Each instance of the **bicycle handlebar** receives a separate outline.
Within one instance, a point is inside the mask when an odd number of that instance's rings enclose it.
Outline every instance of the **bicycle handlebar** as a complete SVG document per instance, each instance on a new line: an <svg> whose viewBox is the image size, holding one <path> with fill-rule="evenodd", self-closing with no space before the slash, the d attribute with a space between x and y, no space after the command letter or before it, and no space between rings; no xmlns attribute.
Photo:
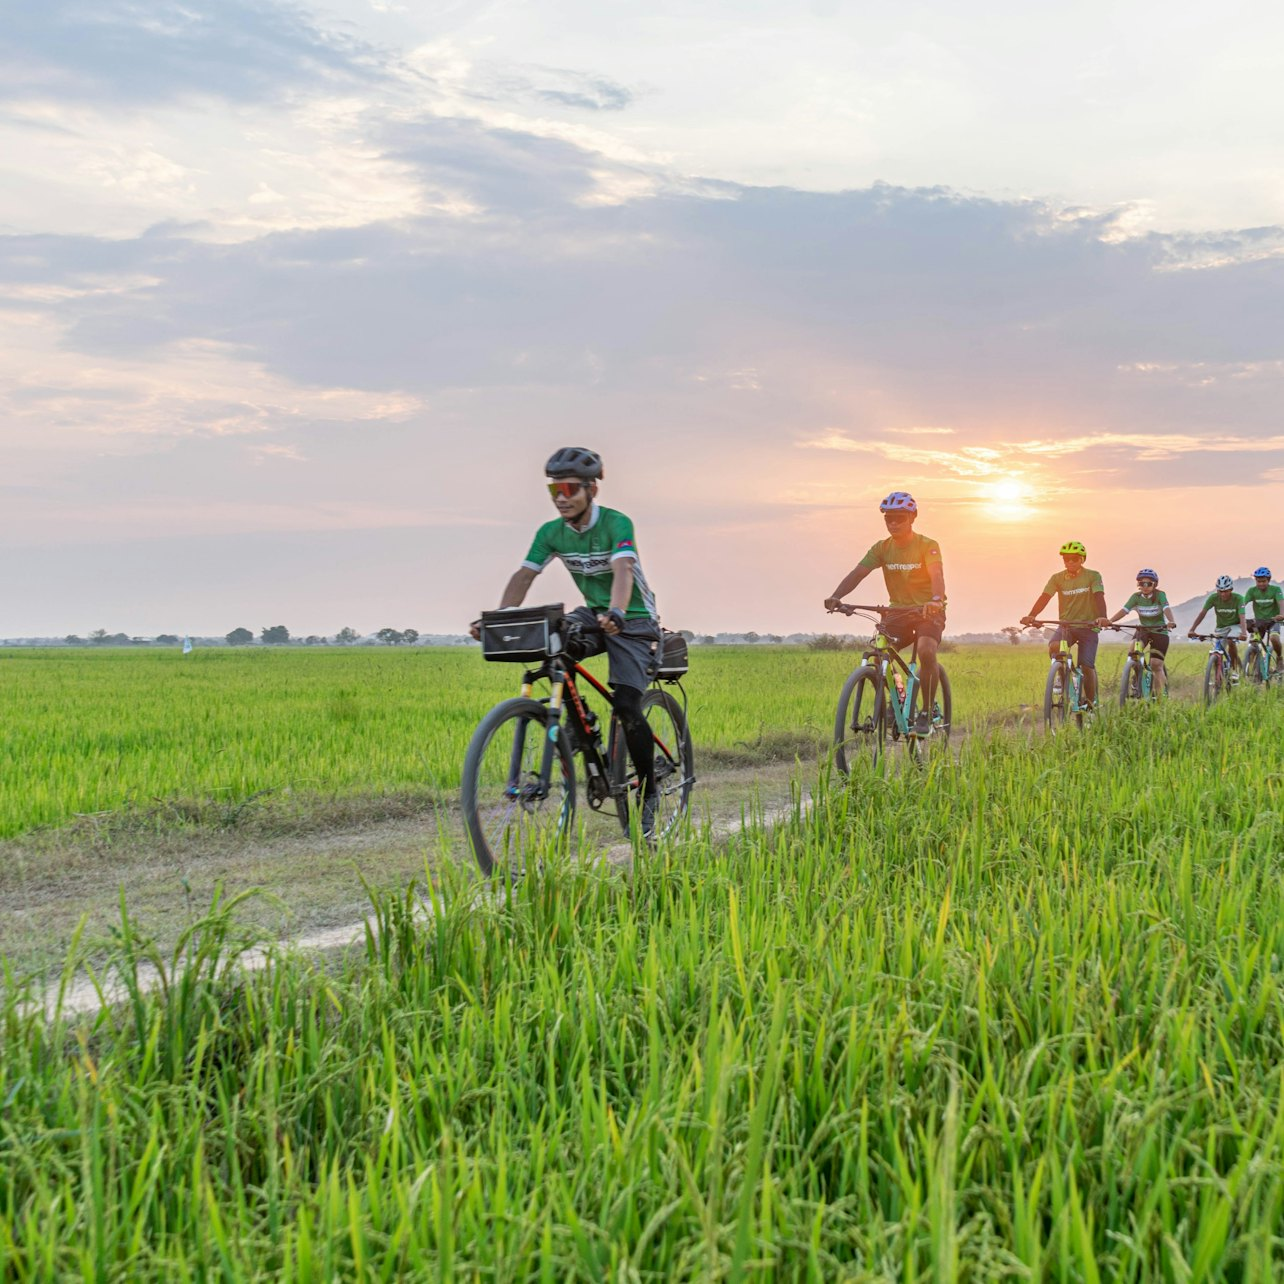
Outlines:
<svg viewBox="0 0 1284 1284"><path fill-rule="evenodd" d="M881 615L900 613L913 613L924 614L927 610L927 605L903 606L852 604L839 602L832 608L827 608L827 613L839 613L850 616L859 612L877 613Z"/></svg>
<svg viewBox="0 0 1284 1284"><path fill-rule="evenodd" d="M1045 627L1056 626L1065 626L1077 628L1097 628L1096 621L1048 620L1032 620L1030 624L1022 626L1025 628L1037 630Z"/></svg>

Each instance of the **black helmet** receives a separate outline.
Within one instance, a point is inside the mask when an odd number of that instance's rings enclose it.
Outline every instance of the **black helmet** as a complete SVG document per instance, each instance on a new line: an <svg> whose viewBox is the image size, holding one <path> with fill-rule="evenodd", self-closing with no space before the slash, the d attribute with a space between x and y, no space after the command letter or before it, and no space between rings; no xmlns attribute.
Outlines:
<svg viewBox="0 0 1284 1284"><path fill-rule="evenodd" d="M576 477L586 481L602 479L603 475L603 465L601 457L595 452L583 447L563 447L555 452L548 460L545 466L545 474L550 477Z"/></svg>

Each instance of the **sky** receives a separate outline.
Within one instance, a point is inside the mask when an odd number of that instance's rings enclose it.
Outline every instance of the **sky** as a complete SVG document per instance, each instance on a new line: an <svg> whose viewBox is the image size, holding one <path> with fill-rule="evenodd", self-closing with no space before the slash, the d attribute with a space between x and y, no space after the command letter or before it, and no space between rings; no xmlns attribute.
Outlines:
<svg viewBox="0 0 1284 1284"><path fill-rule="evenodd" d="M1043 588L1064 539L1082 539L1116 607L1140 566L1154 566L1174 602L1284 557L1284 10L1262 3L1206 7L1088 1L1068 9L1003 2L792 0L341 1L321 8L259 0L50 0L13 9L0 35L0 636L224 631L284 623L296 634L402 627L453 633L494 602L550 509L541 463L559 445L589 445L607 460L600 501L630 514L666 626L699 631L832 629L820 603L882 531L877 501L895 488L919 499L919 530L942 543L953 632L1012 624ZM573 601L570 578L551 567L531 599Z"/></svg>

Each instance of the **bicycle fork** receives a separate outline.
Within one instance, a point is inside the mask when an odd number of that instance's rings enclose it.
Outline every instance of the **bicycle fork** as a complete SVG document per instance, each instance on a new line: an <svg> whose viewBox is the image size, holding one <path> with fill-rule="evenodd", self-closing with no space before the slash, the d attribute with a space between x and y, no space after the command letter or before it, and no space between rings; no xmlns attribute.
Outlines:
<svg viewBox="0 0 1284 1284"><path fill-rule="evenodd" d="M539 776L535 782L523 781L522 770L525 752L525 738L535 723L522 720L515 730L510 759L507 794L520 801L541 801L549 796L554 756L557 751L557 742L561 734L561 719L564 685L563 681L554 681L545 719Z"/></svg>

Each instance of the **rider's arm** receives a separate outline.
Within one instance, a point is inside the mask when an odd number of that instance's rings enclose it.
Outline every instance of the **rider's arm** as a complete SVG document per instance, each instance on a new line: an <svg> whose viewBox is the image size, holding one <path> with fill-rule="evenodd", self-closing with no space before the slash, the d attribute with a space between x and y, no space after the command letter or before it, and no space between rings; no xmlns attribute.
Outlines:
<svg viewBox="0 0 1284 1284"><path fill-rule="evenodd" d="M1093 604L1097 614L1097 618L1104 618L1107 614L1107 607L1104 592L1097 592L1093 594ZM1121 616L1126 613L1126 608L1120 611L1113 619L1117 619Z"/></svg>
<svg viewBox="0 0 1284 1284"><path fill-rule="evenodd" d="M538 573L528 567L522 566L515 572L506 586L499 605L501 609L520 606L525 598Z"/></svg>
<svg viewBox="0 0 1284 1284"><path fill-rule="evenodd" d="M1051 595L1047 593L1042 593L1036 600L1028 614L1023 618L1022 622L1025 623L1036 618L1048 603L1051 599Z"/></svg>
<svg viewBox="0 0 1284 1284"><path fill-rule="evenodd" d="M625 616L633 592L635 560L630 557L618 557L613 560L612 567L613 576L609 612L618 612L618 618L608 613L598 617L599 623L607 634L614 634L620 631L619 617Z"/></svg>
<svg viewBox="0 0 1284 1284"><path fill-rule="evenodd" d="M830 597L826 599L826 607L830 609L847 594L860 584L871 572L874 568L859 563L840 583Z"/></svg>
<svg viewBox="0 0 1284 1284"><path fill-rule="evenodd" d="M1247 638L1247 632L1244 608L1241 606L1239 617L1239 630L1242 638Z"/></svg>
<svg viewBox="0 0 1284 1284"><path fill-rule="evenodd" d="M500 609L519 606L523 602L530 587L539 572L523 565L513 574L504 591L499 605ZM480 632L479 621L474 621L469 628L470 636L475 640L480 640Z"/></svg>
<svg viewBox="0 0 1284 1284"><path fill-rule="evenodd" d="M1171 606L1166 603L1164 608L1164 612L1167 624L1170 630L1175 631L1177 627Z"/></svg>
<svg viewBox="0 0 1284 1284"><path fill-rule="evenodd" d="M945 595L945 589L942 562L937 558L928 562L928 570L933 595L930 607L934 605L943 610Z"/></svg>
<svg viewBox="0 0 1284 1284"><path fill-rule="evenodd" d="M1199 626L1207 613L1207 608L1201 610L1193 622L1188 632L1188 636L1193 636L1198 632Z"/></svg>
<svg viewBox="0 0 1284 1284"><path fill-rule="evenodd" d="M1128 613L1129 607L1124 607L1117 611L1114 615L1107 617L1105 613L1104 600L1101 606L1101 613L1099 617L1106 619L1108 623L1112 624L1116 622Z"/></svg>

